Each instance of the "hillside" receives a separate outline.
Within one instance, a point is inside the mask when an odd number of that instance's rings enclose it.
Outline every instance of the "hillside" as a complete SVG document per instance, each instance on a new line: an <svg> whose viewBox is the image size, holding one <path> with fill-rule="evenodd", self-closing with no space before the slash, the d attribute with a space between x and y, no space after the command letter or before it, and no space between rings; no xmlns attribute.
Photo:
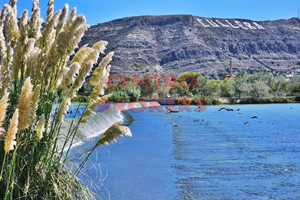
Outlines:
<svg viewBox="0 0 300 200"><path fill-rule="evenodd" d="M234 69L243 68L249 72L257 70L265 70L274 73L291 74L300 73L300 19L294 18L287 20L265 21L254 21L242 19L228 19L206 18L188 15L171 15L169 16L144 16L123 18L100 24L91 27L87 32L81 44L92 44L99 40L105 40L109 42L108 51L115 51L115 55L112 63L112 73L119 74L138 74L138 75L163 73L168 74L177 74L187 71L199 72L209 74L220 74L225 73L224 69L228 68L229 60L232 58Z"/></svg>

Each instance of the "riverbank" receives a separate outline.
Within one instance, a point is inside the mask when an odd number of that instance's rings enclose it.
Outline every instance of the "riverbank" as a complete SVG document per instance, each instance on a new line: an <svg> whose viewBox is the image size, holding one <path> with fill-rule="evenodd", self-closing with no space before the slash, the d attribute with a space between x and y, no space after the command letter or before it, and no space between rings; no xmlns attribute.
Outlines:
<svg viewBox="0 0 300 200"><path fill-rule="evenodd" d="M283 103L281 104L292 103L300 103L300 96L296 96L298 97L276 97L254 98L230 98L220 97L216 98L210 97L180 97L156 98L150 99L146 98L142 98L137 101L156 102L157 102L161 104L162 105L211 105L229 105L250 104L276 104Z"/></svg>

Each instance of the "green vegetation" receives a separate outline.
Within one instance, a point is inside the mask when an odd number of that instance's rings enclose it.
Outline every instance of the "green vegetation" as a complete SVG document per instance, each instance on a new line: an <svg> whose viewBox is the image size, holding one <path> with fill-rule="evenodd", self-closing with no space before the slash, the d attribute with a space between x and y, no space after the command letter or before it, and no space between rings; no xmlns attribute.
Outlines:
<svg viewBox="0 0 300 200"><path fill-rule="evenodd" d="M283 75L273 76L264 72L257 72L249 75L243 71L239 71L234 78L227 78L223 80L213 79L210 77L201 75L200 73L188 72L184 72L177 77L171 76L156 76L152 77L148 75L138 81L134 81L132 77L128 79L132 80L126 89L121 87L124 83L120 82L114 96L111 100L119 99L123 98L128 102L134 99L143 98L164 98L168 97L183 98L191 98L192 102L199 97L204 97L207 104L216 104L225 99L229 100L229 102L254 103L282 103L299 101L294 97L300 95L300 76L295 76L291 79L286 79ZM113 92L115 90L109 90L109 92Z"/></svg>
<svg viewBox="0 0 300 200"><path fill-rule="evenodd" d="M104 50L108 42L100 41L90 47L84 46L78 50L73 59L69 60L85 31L89 26L85 24L85 16L75 14L77 9L73 8L67 21L69 11L67 3L63 9L54 13L53 0L49 0L46 21L43 27L37 0L33 2L32 16L28 19L26 9L19 21L17 17L16 0L11 0L9 4L5 5L0 16L0 83L0 164L1 168L0 177L0 199L93 199L94 197L85 184L82 183L78 177L90 155L97 146L110 142L122 135L132 135L127 127L119 126L121 122L116 123L104 133L95 146L83 160L71 161L69 153L76 133L81 123L86 122L93 113L104 93L105 81L109 75L110 68L108 64L113 56L113 52L106 55L95 70L89 81L91 92L87 98L85 111L78 121L74 117L70 127L66 127L69 131L63 135L60 130L63 125L64 114L68 110L72 99L76 98L78 92L99 56Z"/></svg>
<svg viewBox="0 0 300 200"><path fill-rule="evenodd" d="M133 68L134 66L136 71L140 71L142 68L141 64L139 62L136 62L133 64Z"/></svg>
<svg viewBox="0 0 300 200"><path fill-rule="evenodd" d="M134 86L134 83L133 78L128 76L129 77L124 77L119 83L116 89L108 89L107 93L112 93L112 96L108 99L111 100L111 101L116 103L119 102L128 102L136 100L140 97L141 93L140 89Z"/></svg>

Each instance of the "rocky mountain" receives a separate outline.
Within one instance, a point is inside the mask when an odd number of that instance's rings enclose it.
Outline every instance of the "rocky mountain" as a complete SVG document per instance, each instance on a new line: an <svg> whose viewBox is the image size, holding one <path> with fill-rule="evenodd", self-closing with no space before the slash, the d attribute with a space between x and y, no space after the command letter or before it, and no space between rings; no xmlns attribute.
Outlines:
<svg viewBox="0 0 300 200"><path fill-rule="evenodd" d="M114 51L115 55L112 64L112 73L125 75L134 74L140 75L161 73L168 74L177 74L188 71L199 72L209 74L218 74L226 73L224 69L228 68L230 59L232 59L233 65L235 71L239 68L243 68L250 72L258 70L263 70L271 72L275 74L281 73L286 75L300 73L300 19L296 18L292 18L288 20L264 21L255 21L243 19L228 19L206 18L189 15L171 15L169 16L144 16L123 18L100 24L91 27L86 33L81 44L92 44L99 40L105 40L109 42L107 51Z"/></svg>

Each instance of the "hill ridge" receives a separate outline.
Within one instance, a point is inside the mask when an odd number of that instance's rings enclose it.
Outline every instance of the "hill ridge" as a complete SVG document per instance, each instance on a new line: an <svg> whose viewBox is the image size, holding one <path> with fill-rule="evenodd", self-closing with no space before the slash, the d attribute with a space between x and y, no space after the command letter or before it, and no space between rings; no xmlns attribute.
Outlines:
<svg viewBox="0 0 300 200"><path fill-rule="evenodd" d="M179 74L186 71L190 71L211 74L217 73L222 74L228 65L230 59L233 59L234 67L244 69L250 72L260 70L268 71L273 73L290 74L296 74L300 72L299 59L300 61L300 19L297 18L262 21L243 19L211 18L188 15L146 15L142 16L127 17L110 21L92 26L87 32L81 44L92 44L99 40L105 40L109 42L108 51L115 51L115 56L112 62L112 73L117 74L135 74L139 75L163 73Z"/></svg>

